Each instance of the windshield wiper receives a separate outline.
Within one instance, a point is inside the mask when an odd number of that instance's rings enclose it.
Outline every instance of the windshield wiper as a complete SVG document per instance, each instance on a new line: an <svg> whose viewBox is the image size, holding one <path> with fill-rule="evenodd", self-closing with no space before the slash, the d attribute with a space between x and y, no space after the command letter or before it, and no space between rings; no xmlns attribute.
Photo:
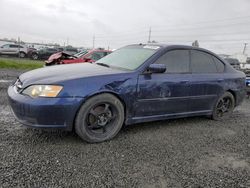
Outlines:
<svg viewBox="0 0 250 188"><path fill-rule="evenodd" d="M110 66L104 63L96 63L96 64L107 67L111 67Z"/></svg>

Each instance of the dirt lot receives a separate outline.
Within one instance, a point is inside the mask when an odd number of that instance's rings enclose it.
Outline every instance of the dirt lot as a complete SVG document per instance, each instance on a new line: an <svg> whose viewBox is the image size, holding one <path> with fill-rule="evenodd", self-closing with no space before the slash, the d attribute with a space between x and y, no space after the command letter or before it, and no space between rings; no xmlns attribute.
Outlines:
<svg viewBox="0 0 250 188"><path fill-rule="evenodd" d="M22 126L14 119L7 104L6 89L8 84L4 80L13 80L21 72L6 70L0 70L0 183L0 187L117 187L197 187L250 187L250 99L246 99L242 106L236 109L232 117L225 121L219 122L210 120L204 117L190 118L132 125L123 129L115 139L104 143L96 144L88 144L84 142L74 133L58 131L45 131L29 129Z"/></svg>

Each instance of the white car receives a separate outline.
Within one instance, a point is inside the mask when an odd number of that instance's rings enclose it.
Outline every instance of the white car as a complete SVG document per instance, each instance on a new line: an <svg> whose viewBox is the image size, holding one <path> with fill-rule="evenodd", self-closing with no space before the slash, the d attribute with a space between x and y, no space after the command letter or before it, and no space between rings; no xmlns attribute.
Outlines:
<svg viewBox="0 0 250 188"><path fill-rule="evenodd" d="M27 55L28 51L27 47L22 45L14 44L6 44L0 47L0 55L19 55L19 57L23 58Z"/></svg>

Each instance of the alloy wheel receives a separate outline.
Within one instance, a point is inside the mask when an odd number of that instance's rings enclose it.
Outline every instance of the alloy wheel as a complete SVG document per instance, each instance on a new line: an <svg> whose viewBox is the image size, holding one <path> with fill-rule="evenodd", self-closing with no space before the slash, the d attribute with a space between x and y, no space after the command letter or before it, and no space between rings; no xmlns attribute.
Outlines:
<svg viewBox="0 0 250 188"><path fill-rule="evenodd" d="M87 128L89 132L97 134L104 134L108 133L112 129L114 125L114 121L117 115L117 111L115 107L111 104L107 103L100 103L91 108L86 117Z"/></svg>

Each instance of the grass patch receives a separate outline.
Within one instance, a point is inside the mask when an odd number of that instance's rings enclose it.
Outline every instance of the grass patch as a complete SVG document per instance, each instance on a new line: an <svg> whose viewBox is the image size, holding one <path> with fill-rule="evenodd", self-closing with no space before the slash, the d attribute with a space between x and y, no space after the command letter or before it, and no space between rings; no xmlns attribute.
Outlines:
<svg viewBox="0 0 250 188"><path fill-rule="evenodd" d="M12 58L2 58L1 56L0 61L0 68L15 69L25 69L29 70L43 67L44 63L43 61L33 60L26 59Z"/></svg>

